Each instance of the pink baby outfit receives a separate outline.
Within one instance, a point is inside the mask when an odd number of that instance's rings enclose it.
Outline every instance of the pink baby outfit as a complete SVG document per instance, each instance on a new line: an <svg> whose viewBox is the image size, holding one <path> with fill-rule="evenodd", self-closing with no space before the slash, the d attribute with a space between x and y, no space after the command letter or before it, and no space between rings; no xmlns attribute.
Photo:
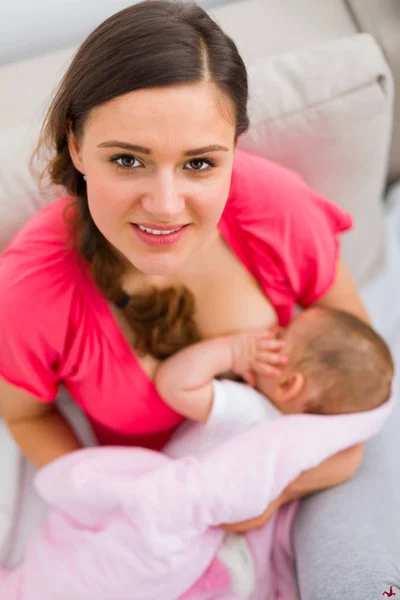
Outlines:
<svg viewBox="0 0 400 600"><path fill-rule="evenodd" d="M137 445L157 449L161 448L184 419L164 404L150 379L140 366L114 319L107 303L92 281L87 265L74 248L69 220L73 217L74 208L67 208L74 198L64 196L41 211L23 228L0 258L0 329L3 341L0 347L0 375L7 381L29 392L43 402L55 400L60 382L64 385L89 418L100 443L104 445ZM258 281L276 309L280 324L286 325L290 320L295 302L305 307L314 302L328 290L334 279L338 247L337 234L350 228L351 220L349 214L310 189L298 175L270 161L236 150L230 192L227 204L219 224L220 232L238 258Z"/></svg>
<svg viewBox="0 0 400 600"><path fill-rule="evenodd" d="M301 471L314 467L329 456L348 446L364 441L378 432L392 411L394 404L393 399L378 408L360 413L331 416L311 415L287 415L257 424L199 456L174 459L160 453L140 448L93 448L77 451L53 462L41 470L35 480L40 495L51 505L49 516L28 546L23 564L13 571L0 571L0 598L10 600L178 600L210 567L224 535L223 530L215 525L250 519L260 514ZM246 600L298 600L292 566L290 535L296 502L279 510L261 530L247 534L256 565L256 589ZM211 592L186 596L194 600L233 600L237 597L229 591L218 593ZM185 439L180 439L180 451L185 454Z"/></svg>

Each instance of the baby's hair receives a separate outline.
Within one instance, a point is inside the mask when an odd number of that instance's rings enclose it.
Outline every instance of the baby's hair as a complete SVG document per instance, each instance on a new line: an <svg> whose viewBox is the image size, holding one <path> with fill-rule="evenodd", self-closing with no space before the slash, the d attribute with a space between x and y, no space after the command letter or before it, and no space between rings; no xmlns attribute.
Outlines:
<svg viewBox="0 0 400 600"><path fill-rule="evenodd" d="M310 395L310 403L305 412L324 414L336 414L369 410L377 407L389 399L394 372L394 365L390 350L384 340L367 324L352 314L339 310L313 308L306 311L303 330L304 334L294 356L293 368L305 374ZM312 323L307 323L307 314L313 317Z"/></svg>

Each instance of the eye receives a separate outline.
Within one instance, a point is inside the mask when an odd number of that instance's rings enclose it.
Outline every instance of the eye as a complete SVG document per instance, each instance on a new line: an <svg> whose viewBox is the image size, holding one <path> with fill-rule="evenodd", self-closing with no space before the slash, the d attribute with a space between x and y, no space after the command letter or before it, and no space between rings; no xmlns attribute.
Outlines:
<svg viewBox="0 0 400 600"><path fill-rule="evenodd" d="M139 165L143 164L134 156L129 154L116 154L109 158L109 162L113 163L118 168L126 170L134 170L139 166L135 164L136 161Z"/></svg>
<svg viewBox="0 0 400 600"><path fill-rule="evenodd" d="M188 169L191 171L204 173L210 170L216 166L216 164L213 160L209 159L195 158L190 161L186 165L191 165L192 168ZM203 165L206 165L206 168L202 168Z"/></svg>

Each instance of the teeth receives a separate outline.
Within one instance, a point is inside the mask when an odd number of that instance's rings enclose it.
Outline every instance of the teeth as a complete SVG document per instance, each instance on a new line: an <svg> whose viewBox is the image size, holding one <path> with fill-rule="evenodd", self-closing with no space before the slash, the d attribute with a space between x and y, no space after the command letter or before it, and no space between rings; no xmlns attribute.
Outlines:
<svg viewBox="0 0 400 600"><path fill-rule="evenodd" d="M138 225L139 229L140 229L145 232L150 233L154 235L165 235L170 234L179 230L180 228L181 227L171 230L159 230L147 228L140 225Z"/></svg>

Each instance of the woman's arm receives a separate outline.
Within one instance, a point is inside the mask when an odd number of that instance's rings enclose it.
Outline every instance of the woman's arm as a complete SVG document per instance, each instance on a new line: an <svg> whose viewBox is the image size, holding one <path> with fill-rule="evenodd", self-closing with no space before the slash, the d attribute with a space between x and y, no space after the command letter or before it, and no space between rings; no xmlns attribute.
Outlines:
<svg viewBox="0 0 400 600"><path fill-rule="evenodd" d="M264 526L269 519L279 507L291 501L311 495L316 492L344 483L354 475L360 466L365 445L361 443L346 449L330 457L316 467L302 473L287 487L277 499L270 503L264 512L259 516L253 519L233 524L223 525L223 528L228 531L234 531L238 533L243 533L252 529L258 529Z"/></svg>
<svg viewBox="0 0 400 600"><path fill-rule="evenodd" d="M365 444L360 444L348 449L329 458L318 466L301 474L297 479L292 482L286 492L286 498L292 499L308 495L315 492L344 482L354 475L361 463ZM326 294L315 303L316 306L321 306L326 308L343 310L353 314L370 324L370 318L360 298L355 284L344 262L340 259L337 264L335 282Z"/></svg>
<svg viewBox="0 0 400 600"><path fill-rule="evenodd" d="M25 456L40 468L55 459L80 448L81 444L69 425L59 413L53 403L43 403L25 391L8 383L0 377L0 413L13 437Z"/></svg>
<svg viewBox="0 0 400 600"><path fill-rule="evenodd" d="M279 506L292 500L308 496L318 491L338 485L350 479L357 471L361 464L365 447L365 444L361 443L331 456L316 467L302 473L293 481L289 485L276 500L275 502L268 506L265 512L255 519L241 523L229 525L228 529L240 532L262 527ZM340 259L337 264L335 281L327 293L314 304L322 307L347 311L370 323L368 314L360 298L356 287L344 262Z"/></svg>
<svg viewBox="0 0 400 600"><path fill-rule="evenodd" d="M370 318L361 300L357 289L348 269L343 261L339 260L337 264L335 282L329 290L323 297L316 301L314 305L332 309L337 309L352 313L370 325Z"/></svg>
<svg viewBox="0 0 400 600"><path fill-rule="evenodd" d="M325 489L344 482L352 477L358 469L362 460L365 444L359 444L343 451L329 458L316 467L303 473L289 485L283 496L288 500L306 496L320 490ZM326 308L343 310L353 314L370 324L370 318L360 298L355 284L344 262L340 259L337 264L335 282L326 294L314 304Z"/></svg>

